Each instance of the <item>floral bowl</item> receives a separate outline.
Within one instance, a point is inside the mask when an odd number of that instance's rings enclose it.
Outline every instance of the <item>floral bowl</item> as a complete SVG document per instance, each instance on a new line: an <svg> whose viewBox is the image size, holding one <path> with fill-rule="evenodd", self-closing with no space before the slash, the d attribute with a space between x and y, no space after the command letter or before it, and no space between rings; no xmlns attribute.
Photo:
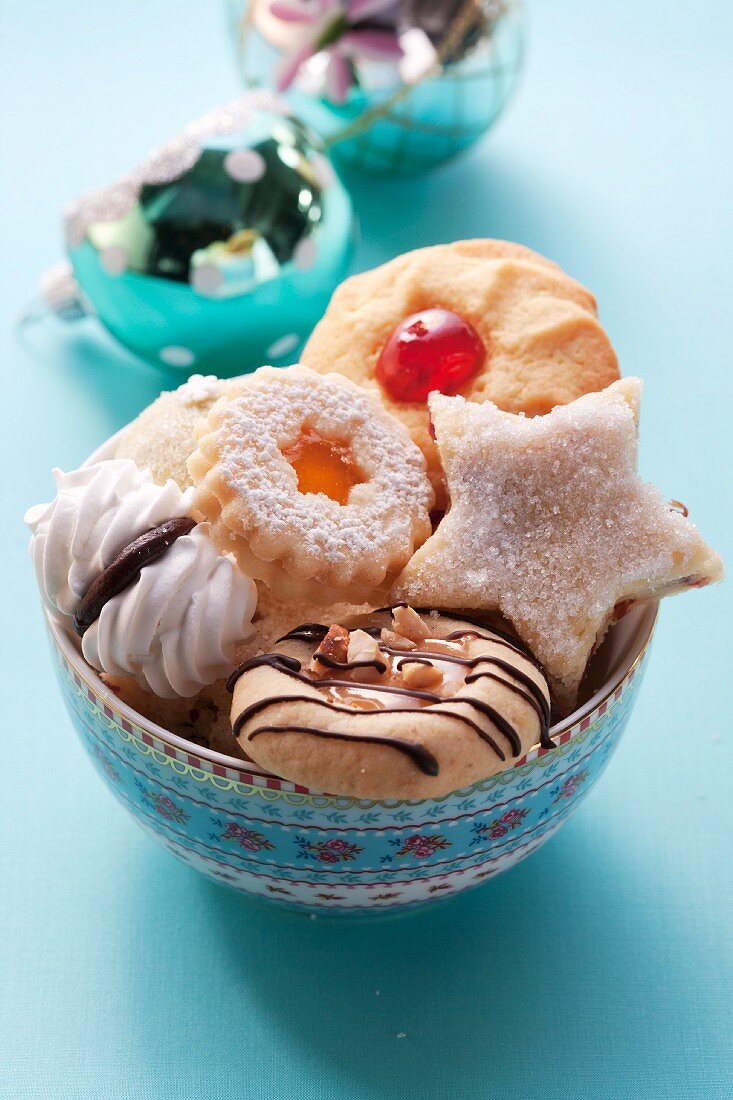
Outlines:
<svg viewBox="0 0 733 1100"><path fill-rule="evenodd" d="M253 774L242 761L199 747L148 721L125 705L83 661L73 638L48 619L52 652L61 690L72 721L98 773L141 826L174 855L208 877L227 884L245 894L301 910L339 914L402 909L454 894L487 880L525 858L558 830L602 773L627 723L638 691L656 619L657 604L635 607L610 633L591 664L586 700L572 716L552 728L554 749L534 748L503 773L438 799L372 801L324 794L272 777Z"/></svg>

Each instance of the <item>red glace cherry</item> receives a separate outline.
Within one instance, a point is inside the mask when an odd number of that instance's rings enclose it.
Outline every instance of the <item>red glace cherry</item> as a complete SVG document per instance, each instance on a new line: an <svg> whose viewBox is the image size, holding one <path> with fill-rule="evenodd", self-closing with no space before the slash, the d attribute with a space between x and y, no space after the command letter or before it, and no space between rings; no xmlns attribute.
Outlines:
<svg viewBox="0 0 733 1100"><path fill-rule="evenodd" d="M453 395L479 371L486 357L486 349L479 335L468 322L453 312L434 307L409 316L395 327L381 353L376 370L376 378L392 400L404 402L425 402L430 392L436 390L446 395Z"/></svg>

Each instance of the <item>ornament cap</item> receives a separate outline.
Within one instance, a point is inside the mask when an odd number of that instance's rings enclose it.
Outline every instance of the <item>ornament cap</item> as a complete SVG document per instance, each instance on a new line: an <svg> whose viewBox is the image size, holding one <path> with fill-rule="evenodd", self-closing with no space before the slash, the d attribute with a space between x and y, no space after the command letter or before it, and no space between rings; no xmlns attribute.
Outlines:
<svg viewBox="0 0 733 1100"><path fill-rule="evenodd" d="M83 300L83 295L74 276L71 265L67 261L62 261L45 271L41 277L38 295L23 309L17 319L17 325L21 327L38 321L51 314L65 321L74 321L88 315L90 310Z"/></svg>

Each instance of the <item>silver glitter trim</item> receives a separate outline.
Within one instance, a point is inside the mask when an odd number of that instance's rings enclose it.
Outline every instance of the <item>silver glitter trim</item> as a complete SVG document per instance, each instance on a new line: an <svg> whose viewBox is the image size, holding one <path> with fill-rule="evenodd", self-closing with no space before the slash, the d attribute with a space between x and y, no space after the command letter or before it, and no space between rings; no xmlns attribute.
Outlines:
<svg viewBox="0 0 733 1100"><path fill-rule="evenodd" d="M151 152L130 172L111 184L88 192L73 201L67 208L64 215L66 240L69 248L78 247L84 240L90 227L95 223L118 221L135 205L144 184L158 185L169 183L181 176L194 165L206 139L216 135L235 133L245 128L256 110L268 110L284 116L290 114L287 105L281 98L264 89L248 92L239 98L217 108L189 124L177 135L160 147Z"/></svg>

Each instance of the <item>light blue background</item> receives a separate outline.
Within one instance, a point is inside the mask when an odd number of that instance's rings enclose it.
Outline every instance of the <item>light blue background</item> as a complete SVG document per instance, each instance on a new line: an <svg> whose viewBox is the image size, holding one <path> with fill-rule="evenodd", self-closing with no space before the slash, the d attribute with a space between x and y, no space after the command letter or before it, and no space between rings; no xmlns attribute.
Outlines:
<svg viewBox="0 0 733 1100"><path fill-rule="evenodd" d="M3 537L2 541L4 714L2 756L0 1093L53 1100L273 1097L277 1100L471 1100L478 1098L723 1098L732 1090L733 892L730 708L730 587L667 602L638 710L608 773L569 825L539 855L486 887L424 915L371 926L339 926L255 908L201 879L151 844L97 780L71 731L51 675L19 518L28 504L50 497L50 466L72 467L155 396L164 378L119 352L88 323L66 328L49 320L18 343L9 326L45 267L60 256L59 208L75 194L128 168L143 152L237 88L217 0L3 1L2 216ZM484 234L516 239L547 253L596 291L624 370L646 378L641 460L644 473L687 504L706 535L732 562L730 496L733 345L731 83L732 10L729 2L540 0L531 6L529 65L521 94L493 136L464 160L421 182L365 185L357 193L364 231L357 264L364 268L415 245Z"/></svg>

